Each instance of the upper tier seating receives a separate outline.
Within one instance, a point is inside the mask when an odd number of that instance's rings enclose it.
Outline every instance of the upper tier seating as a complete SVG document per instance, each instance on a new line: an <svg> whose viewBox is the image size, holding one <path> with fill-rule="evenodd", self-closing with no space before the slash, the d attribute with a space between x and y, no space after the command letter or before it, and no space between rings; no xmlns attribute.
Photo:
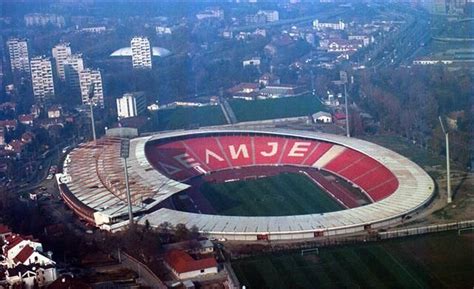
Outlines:
<svg viewBox="0 0 474 289"><path fill-rule="evenodd" d="M149 161L159 170L174 179L181 181L209 172L258 165L280 165L313 166L317 163L324 163L323 169L336 174L348 180L362 189L375 201L381 200L394 192L398 186L398 182L395 177L390 171L375 160L355 150L320 141L276 136L245 135L239 136L231 135L191 138L158 144L147 144L146 149L146 154ZM354 206L349 199L349 207ZM325 160L318 162L323 156Z"/></svg>

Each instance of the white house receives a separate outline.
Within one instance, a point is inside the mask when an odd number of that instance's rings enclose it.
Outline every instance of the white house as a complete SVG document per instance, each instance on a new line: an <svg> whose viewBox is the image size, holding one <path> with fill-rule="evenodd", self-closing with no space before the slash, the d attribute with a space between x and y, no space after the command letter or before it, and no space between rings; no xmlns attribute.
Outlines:
<svg viewBox="0 0 474 289"><path fill-rule="evenodd" d="M31 265L27 266L23 265L19 265L14 268L10 268L6 270L5 274L5 278L8 284L12 286L20 284L24 284L22 288L29 289L35 288L35 283L41 288L51 283L57 279L57 273L55 267L51 265L44 266L38 265Z"/></svg>
<svg viewBox="0 0 474 289"><path fill-rule="evenodd" d="M313 114L312 117L314 122L317 123L332 123L332 116L331 114L327 112L320 111L318 112Z"/></svg>
<svg viewBox="0 0 474 289"><path fill-rule="evenodd" d="M6 259L11 260L12 260L27 246L31 247L34 251L42 252L43 251L42 244L33 240L30 238L23 237L19 235L11 235L10 237L6 238L5 242L6 244L2 247L3 253Z"/></svg>
<svg viewBox="0 0 474 289"><path fill-rule="evenodd" d="M254 66L259 67L261 63L261 58L259 57L252 57L252 58L244 60L243 61L242 63L243 67L250 66Z"/></svg>

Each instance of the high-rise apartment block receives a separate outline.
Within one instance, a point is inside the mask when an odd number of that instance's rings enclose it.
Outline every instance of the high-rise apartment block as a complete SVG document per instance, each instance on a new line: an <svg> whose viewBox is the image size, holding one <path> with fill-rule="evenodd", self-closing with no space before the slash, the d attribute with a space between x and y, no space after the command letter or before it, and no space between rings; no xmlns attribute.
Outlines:
<svg viewBox="0 0 474 289"><path fill-rule="evenodd" d="M54 84L52 70L52 66L50 58L42 56L38 56L31 59L30 65L33 94L37 102L42 102L51 98L54 97Z"/></svg>
<svg viewBox="0 0 474 289"><path fill-rule="evenodd" d="M146 100L144 92L134 92L132 93L125 93L121 98L117 98L116 101L117 109L117 113L119 118L126 118L133 117L137 116L142 113L146 110Z"/></svg>
<svg viewBox="0 0 474 289"><path fill-rule="evenodd" d="M71 55L71 51L70 44L68 43L58 43L52 50L52 55L55 60L56 70L57 74L60 79L64 81L65 79L64 61Z"/></svg>
<svg viewBox="0 0 474 289"><path fill-rule="evenodd" d="M54 14L38 13L33 13L29 14L25 14L24 19L26 26L45 26L49 24L53 25L60 28L65 26L65 19L63 16Z"/></svg>
<svg viewBox="0 0 474 289"><path fill-rule="evenodd" d="M102 108L104 107L104 103L103 88L101 74L99 70L85 69L79 72L80 87L82 102L84 104L89 104L92 99L93 103Z"/></svg>
<svg viewBox="0 0 474 289"><path fill-rule="evenodd" d="M152 52L149 40L145 37L135 37L131 39L132 60L133 68L140 69L142 68L147 69L152 69Z"/></svg>
<svg viewBox="0 0 474 289"><path fill-rule="evenodd" d="M72 92L80 92L80 83L79 74L83 69L84 71L84 62L83 64L82 54L74 54L67 57L64 61L64 67L65 79L67 84L69 88Z"/></svg>
<svg viewBox="0 0 474 289"><path fill-rule="evenodd" d="M12 72L21 73L29 73L30 71L28 48L27 39L11 38L7 42Z"/></svg>

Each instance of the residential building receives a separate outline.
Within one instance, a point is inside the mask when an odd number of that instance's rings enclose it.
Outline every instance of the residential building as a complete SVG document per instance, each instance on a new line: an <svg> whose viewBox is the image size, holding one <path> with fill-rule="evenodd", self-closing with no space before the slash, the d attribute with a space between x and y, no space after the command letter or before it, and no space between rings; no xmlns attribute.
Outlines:
<svg viewBox="0 0 474 289"><path fill-rule="evenodd" d="M30 236L23 236L11 233L3 239L5 244L2 247L2 257L0 263L0 269L5 268L4 274L5 280L9 286L8 288L24 288L28 289L39 288L43 288L52 282L57 279L56 264L52 259L52 253L48 252L45 256L43 252L43 245Z"/></svg>
<svg viewBox="0 0 474 289"><path fill-rule="evenodd" d="M57 118L61 117L62 109L62 107L58 105L54 105L50 107L47 112L48 114L48 118Z"/></svg>
<svg viewBox="0 0 474 289"><path fill-rule="evenodd" d="M312 117L314 122L317 123L331 123L332 121L332 116L330 113L322 111L320 111L318 112L313 114Z"/></svg>
<svg viewBox="0 0 474 289"><path fill-rule="evenodd" d="M56 280L57 276L55 265L42 265L35 264L26 266L24 265L19 265L13 268L8 268L5 272L5 279L10 288L22 288L26 289L43 288L55 280Z"/></svg>
<svg viewBox="0 0 474 289"><path fill-rule="evenodd" d="M143 68L148 69L152 69L152 53L150 43L147 37L135 37L131 39L132 60L133 68L139 69Z"/></svg>
<svg viewBox="0 0 474 289"><path fill-rule="evenodd" d="M121 98L117 98L116 101L118 118L126 118L138 116L146 110L146 98L144 92L135 92L133 93L125 93Z"/></svg>
<svg viewBox="0 0 474 289"><path fill-rule="evenodd" d="M274 74L268 73L264 73L259 79L259 84L263 86L271 85L276 84L280 84L280 78Z"/></svg>
<svg viewBox="0 0 474 289"><path fill-rule="evenodd" d="M0 146L2 146L2 148L5 144L5 129L4 127L0 127ZM1 227L2 225L0 224L0 234L1 236L1 231L2 227Z"/></svg>
<svg viewBox="0 0 474 289"><path fill-rule="evenodd" d="M65 75L64 64L67 58L71 55L71 51L70 44L68 43L58 43L52 50L52 55L55 60L56 70L57 74L61 80L65 81Z"/></svg>
<svg viewBox="0 0 474 289"><path fill-rule="evenodd" d="M5 225L1 223L0 224L0 240L3 241L7 238L11 236L12 235L12 231L9 226Z"/></svg>
<svg viewBox="0 0 474 289"><path fill-rule="evenodd" d="M217 19L224 19L224 11L221 9L217 7L211 7L213 8L208 8L205 10L196 14L196 18L199 20L214 18Z"/></svg>
<svg viewBox="0 0 474 289"><path fill-rule="evenodd" d="M275 10L261 10L257 12L257 14L264 15L266 19L266 22L274 22L279 20L279 12Z"/></svg>
<svg viewBox="0 0 474 289"><path fill-rule="evenodd" d="M28 48L27 40L18 38L10 38L7 42L12 72L25 73L29 73L30 71Z"/></svg>
<svg viewBox="0 0 474 289"><path fill-rule="evenodd" d="M172 33L172 28L167 26L157 26L156 25L155 30L158 35L164 35L166 34L171 35Z"/></svg>
<svg viewBox="0 0 474 289"><path fill-rule="evenodd" d="M24 19L26 26L45 26L49 24L60 28L65 26L65 20L63 16L54 14L38 13L33 13L29 14L25 14Z"/></svg>
<svg viewBox="0 0 474 289"><path fill-rule="evenodd" d="M79 92L80 90L79 72L80 72L84 69L84 65L83 61L82 54L72 54L65 59L64 63L64 67L65 79L67 84L69 88L72 92Z"/></svg>
<svg viewBox="0 0 474 289"><path fill-rule="evenodd" d="M27 246L31 247L35 251L43 252L42 244L37 241L30 236L23 236L14 234L7 238L6 237L5 243L2 247L3 256L4 256L7 267L13 267L15 262L13 261L22 250Z"/></svg>
<svg viewBox="0 0 474 289"><path fill-rule="evenodd" d="M106 32L107 28L104 26L98 26L94 27L89 27L83 28L80 30L81 32L94 33L101 33Z"/></svg>
<svg viewBox="0 0 474 289"><path fill-rule="evenodd" d="M55 92L54 89L54 84L52 70L52 66L50 58L42 56L31 58L30 66L32 83L33 90L33 94L37 102L42 102L49 99L53 97Z"/></svg>
<svg viewBox="0 0 474 289"><path fill-rule="evenodd" d="M242 63L243 67L250 66L254 66L259 67L261 63L261 58L259 57L252 57L252 58L244 60L243 61Z"/></svg>
<svg viewBox="0 0 474 289"><path fill-rule="evenodd" d="M91 95L92 97L92 102L96 105L102 108L104 107L104 102L103 87L101 73L99 70L85 69L79 72L80 87L82 103L85 104L89 104L90 100L89 100L91 87L93 90Z"/></svg>
<svg viewBox="0 0 474 289"><path fill-rule="evenodd" d="M373 36L363 35L349 35L348 38L348 40L356 40L361 41L364 47L365 47L369 45L374 42L374 40Z"/></svg>
<svg viewBox="0 0 474 289"><path fill-rule="evenodd" d="M336 23L331 23L319 22L319 20L317 19L313 21L313 28L314 28L318 30L327 29L340 30L344 30L346 26L344 22L341 20L340 20Z"/></svg>
<svg viewBox="0 0 474 289"><path fill-rule="evenodd" d="M181 279L186 279L198 277L209 274L213 274L218 273L217 263L214 257L209 257L197 260L193 259L189 254L183 251L179 250L171 250L166 253L164 258L165 264L172 272L176 278Z"/></svg>

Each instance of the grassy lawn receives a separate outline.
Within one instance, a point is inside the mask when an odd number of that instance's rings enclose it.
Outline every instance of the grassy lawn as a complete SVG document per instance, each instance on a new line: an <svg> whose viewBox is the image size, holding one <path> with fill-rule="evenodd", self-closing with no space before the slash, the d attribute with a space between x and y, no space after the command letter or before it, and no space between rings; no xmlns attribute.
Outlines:
<svg viewBox="0 0 474 289"><path fill-rule="evenodd" d="M259 289L270 288L275 289L296 288L391 288L471 288L474 283L474 258L472 258L474 250L474 237L472 233L458 237L455 232L399 240L395 240L365 245L357 245L334 248L320 248L320 254L310 254L303 256L299 253L263 256L239 260L232 263L235 272L241 283L251 289Z"/></svg>
<svg viewBox="0 0 474 289"><path fill-rule="evenodd" d="M242 100L230 100L229 103L234 111L239 122L261 120L280 118L302 116L309 115L318 111L325 109L317 98L311 95L306 95L302 96L273 99L248 101Z"/></svg>
<svg viewBox="0 0 474 289"><path fill-rule="evenodd" d="M172 109L161 110L157 112L157 116L158 120L156 124L158 130L166 130L181 129L196 128L206 126L226 124L225 118L219 106L206 106L202 107L179 107Z"/></svg>
<svg viewBox="0 0 474 289"><path fill-rule="evenodd" d="M303 175L292 173L288 173L275 176L251 180L214 184L206 183L199 189L219 214L223 215L244 216L275 216L318 213L322 213L344 209L320 188Z"/></svg>

